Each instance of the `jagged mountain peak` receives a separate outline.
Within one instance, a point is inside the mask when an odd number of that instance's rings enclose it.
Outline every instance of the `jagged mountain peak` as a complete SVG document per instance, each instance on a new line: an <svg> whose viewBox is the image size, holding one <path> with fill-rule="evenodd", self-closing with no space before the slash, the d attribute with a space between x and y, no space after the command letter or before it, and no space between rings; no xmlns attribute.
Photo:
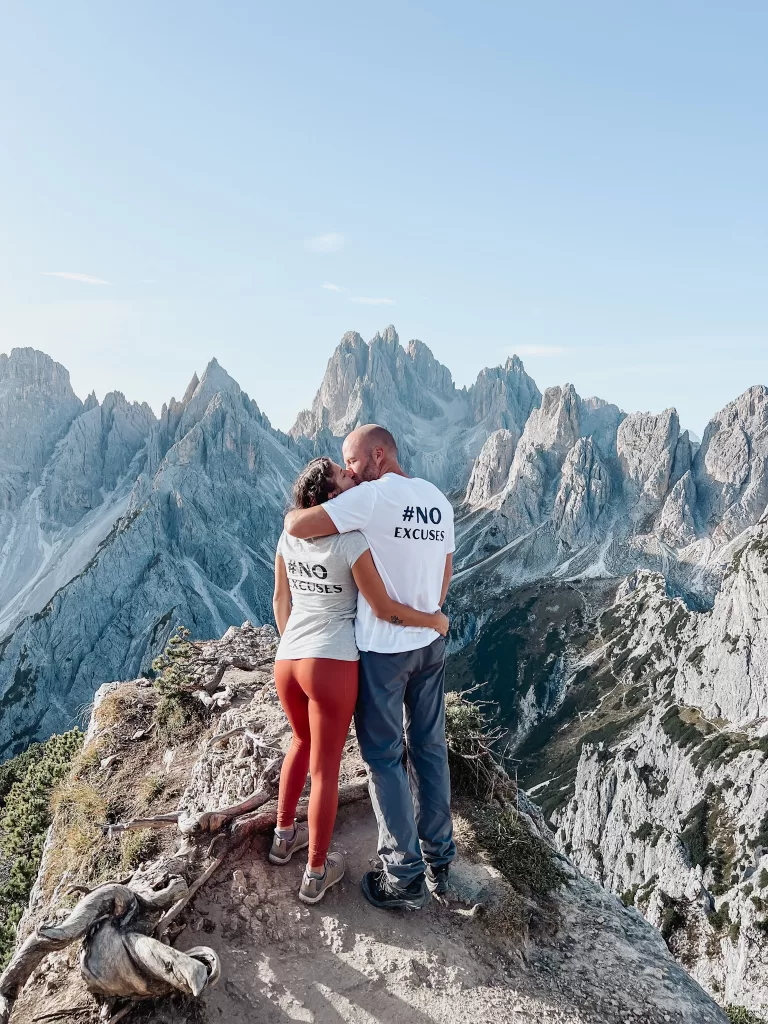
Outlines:
<svg viewBox="0 0 768 1024"><path fill-rule="evenodd" d="M199 385L200 381L196 372L194 372L189 384L182 398L182 404L185 405L191 400L192 396Z"/></svg>
<svg viewBox="0 0 768 1024"><path fill-rule="evenodd" d="M14 347L8 355L0 354L0 383L4 380L20 380L39 385L47 382L56 385L63 390L70 387L70 375L67 369L47 354L31 347Z"/></svg>
<svg viewBox="0 0 768 1024"><path fill-rule="evenodd" d="M82 403L72 389L68 370L46 354L29 347L14 349L0 360L0 511L17 509L38 484L45 463L82 408Z"/></svg>
<svg viewBox="0 0 768 1024"><path fill-rule="evenodd" d="M382 331L377 331L373 338L368 345L373 348L377 345L383 345L395 349L399 346L399 337L394 325L389 325Z"/></svg>
<svg viewBox="0 0 768 1024"><path fill-rule="evenodd" d="M238 395L242 392L240 386L220 364L215 357L210 360L205 369L202 376L192 391L192 398L196 398L202 395L210 397L219 392L230 392ZM195 373L193 381L197 375Z"/></svg>

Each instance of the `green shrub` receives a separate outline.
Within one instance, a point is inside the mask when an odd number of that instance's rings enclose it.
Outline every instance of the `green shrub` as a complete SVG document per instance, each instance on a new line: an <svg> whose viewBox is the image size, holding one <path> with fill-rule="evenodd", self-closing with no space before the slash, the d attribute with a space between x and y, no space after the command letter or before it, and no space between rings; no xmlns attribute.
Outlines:
<svg viewBox="0 0 768 1024"><path fill-rule="evenodd" d="M694 724L685 722L680 715L677 705L671 705L662 717L661 722L662 729L676 745L685 748L691 745L695 746L703 740L704 735Z"/></svg>
<svg viewBox="0 0 768 1024"><path fill-rule="evenodd" d="M709 805L707 800L702 800L691 809L683 822L683 828L680 837L688 850L693 866L701 866L705 868L709 863L711 858L708 847L708 829Z"/></svg>
<svg viewBox="0 0 768 1024"><path fill-rule="evenodd" d="M18 757L0 766L0 862L5 862L0 880L0 970L4 967L11 955L15 943L16 927L27 904L31 889L37 875L47 830L51 820L51 794L70 770L74 757L82 746L83 735L78 728L62 735L54 735L44 743L33 744Z"/></svg>
<svg viewBox="0 0 768 1024"><path fill-rule="evenodd" d="M685 919L677 903L673 901L664 909L660 926L660 932L665 941L668 941L672 934L685 923Z"/></svg>
<svg viewBox="0 0 768 1024"><path fill-rule="evenodd" d="M635 899L640 885L636 884L621 894L620 898L625 907L635 906Z"/></svg>
<svg viewBox="0 0 768 1024"><path fill-rule="evenodd" d="M209 719L207 710L200 700L194 696L195 681L189 671L189 665L192 655L192 647L189 641L190 631L179 625L169 640L164 652L153 660L154 685L160 696L154 714L159 736L166 741L184 739L192 730L196 730Z"/></svg>
<svg viewBox="0 0 768 1024"><path fill-rule="evenodd" d="M514 812L501 809L497 804L471 804L457 816L457 837L471 848L478 847L486 851L491 862L511 884L513 888L527 897L549 895L565 881L565 876L552 849L542 840L531 832Z"/></svg>
<svg viewBox="0 0 768 1024"><path fill-rule="evenodd" d="M710 913L708 917L708 921L713 928L718 932L731 925L729 902L725 901L720 908Z"/></svg>
<svg viewBox="0 0 768 1024"><path fill-rule="evenodd" d="M761 821L760 826L755 841L755 846L763 846L768 847L768 812L766 812Z"/></svg>
<svg viewBox="0 0 768 1024"><path fill-rule="evenodd" d="M764 1018L759 1017L742 1006L737 1006L730 1004L724 1008L727 1015L732 1024L766 1024Z"/></svg>
<svg viewBox="0 0 768 1024"><path fill-rule="evenodd" d="M457 794L463 794L484 800L490 798L495 786L507 781L493 748L498 736L498 730L485 710L487 703L468 700L465 693L451 691L445 695L446 732L452 790Z"/></svg>

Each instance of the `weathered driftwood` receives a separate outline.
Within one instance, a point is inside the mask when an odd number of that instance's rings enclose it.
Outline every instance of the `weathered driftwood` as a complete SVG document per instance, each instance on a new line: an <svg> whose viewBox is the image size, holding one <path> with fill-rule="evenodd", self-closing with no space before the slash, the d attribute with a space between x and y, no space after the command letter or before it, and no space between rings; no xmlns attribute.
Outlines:
<svg viewBox="0 0 768 1024"><path fill-rule="evenodd" d="M106 835L111 836L130 830L143 829L159 829L174 826L184 835L219 832L231 821L256 810L276 797L283 756L282 751L277 751L278 755L266 763L259 779L258 789L237 804L202 812L177 811L151 817L144 817L102 826ZM259 738L245 728L238 728L216 736L209 742L208 747L236 735L247 734L260 749L272 751L277 749L262 743Z"/></svg>
<svg viewBox="0 0 768 1024"><path fill-rule="evenodd" d="M178 899L171 908L167 910L155 928L155 935L159 940L163 937L174 920L188 904L202 885L211 877L224 861L226 854L220 854L213 862L189 887L186 893Z"/></svg>
<svg viewBox="0 0 768 1024"><path fill-rule="evenodd" d="M228 833L235 842L239 842L251 835L265 832L276 826L277 816L277 801L271 801L269 805L263 807L252 813L243 815L233 820ZM367 778L344 784L339 787L339 806L343 806L365 798L368 794L368 783ZM304 799L299 802L296 813L297 820L306 820L308 812L308 800ZM209 849L209 856L214 849L213 845Z"/></svg>
<svg viewBox="0 0 768 1024"><path fill-rule="evenodd" d="M237 735L243 735L250 739L254 747L260 750L266 750L282 756L282 750L273 746L264 743L263 739L246 726L239 726L231 729L223 733L219 733L211 738L206 745L206 750L214 746Z"/></svg>
<svg viewBox="0 0 768 1024"><path fill-rule="evenodd" d="M82 974L90 991L108 997L146 998L180 992L196 996L207 986L216 983L220 970L218 958L213 950L200 946L184 954L129 926L141 913L162 910L178 903L189 890L184 878L174 877L161 889L133 888L117 883L103 884L85 896L60 925L40 925L18 949L0 978L0 1024L7 1024L14 1003L22 987L47 954L62 949L78 939L85 937L80 960Z"/></svg>
<svg viewBox="0 0 768 1024"><path fill-rule="evenodd" d="M109 824L104 824L100 827L108 838L130 830L153 829L161 829L175 826L179 818L179 812L175 811L154 816L138 818L124 822Z"/></svg>

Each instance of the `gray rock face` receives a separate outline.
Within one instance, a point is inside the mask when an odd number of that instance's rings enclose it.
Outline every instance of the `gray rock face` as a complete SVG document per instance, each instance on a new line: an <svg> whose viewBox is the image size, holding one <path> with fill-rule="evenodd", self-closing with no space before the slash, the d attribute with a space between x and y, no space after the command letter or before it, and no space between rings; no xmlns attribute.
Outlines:
<svg viewBox="0 0 768 1024"><path fill-rule="evenodd" d="M506 483L514 455L516 440L514 433L504 428L492 432L486 440L473 466L465 497L465 504L474 509L487 505Z"/></svg>
<svg viewBox="0 0 768 1024"><path fill-rule="evenodd" d="M30 348L12 349L10 356L0 353L0 514L17 509L37 484L46 462L55 447L83 405L71 389L68 370L44 354Z"/></svg>
<svg viewBox="0 0 768 1024"><path fill-rule="evenodd" d="M78 416L55 451L47 467L41 495L41 504L47 525L73 526L88 512L100 504L105 494L114 490L127 473L136 455L143 447L156 420L148 404L128 403L121 392L106 394L102 405L92 405Z"/></svg>
<svg viewBox="0 0 768 1024"><path fill-rule="evenodd" d="M475 383L468 391L473 421L495 429L503 428L509 430L518 439L530 413L541 403L541 394L533 381L525 372L522 361L516 356L512 356L501 366L482 370Z"/></svg>
<svg viewBox="0 0 768 1024"><path fill-rule="evenodd" d="M638 413L627 416L619 426L617 434L617 454L624 481L624 487L629 503L637 505L641 496L645 499L640 508L653 508L665 497L670 488L674 461L680 432L677 414L674 409L669 409L656 416Z"/></svg>
<svg viewBox="0 0 768 1024"><path fill-rule="evenodd" d="M768 504L768 387L753 387L723 409L708 425L694 461L693 472L700 504L699 517L703 528L712 530L714 539L720 543L730 540L758 519Z"/></svg>
<svg viewBox="0 0 768 1024"><path fill-rule="evenodd" d="M194 1003L173 999L145 1008L148 1014L169 1024L188 1024L190 1018L252 1024L290 1019L418 1024L518 1024L522 1021L560 1024L728 1024L725 1014L672 958L658 931L551 850L552 836L538 807L519 792L515 800L525 849L547 850L556 857L564 882L544 898L535 891L525 897L526 923L510 929L510 907L527 879L496 871L475 844L464 844L451 872L451 905L480 908L465 915L432 901L416 915L375 914L359 895L359 882L376 848L376 832L356 743L346 743L341 769L341 803L333 839L345 852L346 877L318 914L297 909L295 867L276 871L266 860L263 835L244 842L228 837L233 850L185 910L183 950L209 932L221 962L221 982L207 987ZM144 775L165 780L164 809L179 811L185 839L165 843L140 866L141 878L146 887L171 875L200 878L212 835L186 832L191 819L224 809L262 789L273 790L276 764L269 772L253 743L254 734L278 751L287 749L292 738L272 681L276 634L268 627L254 628L248 621L217 640L192 644L187 673L210 691L219 679L208 721L195 733L159 745L151 735L136 743L133 730L149 726L156 696L143 679L101 688L96 706L111 698L130 710L130 718L106 725L102 715L92 714L87 739L111 750L107 765L90 773L89 781L106 801L119 794L126 819L146 812L147 802L125 788ZM12 1021L53 1020L62 1007L96 1007L78 970L72 970L71 949L51 952L19 994ZM67 824L55 816L37 882L19 930L22 940L57 911L49 892L85 880L86 872L63 841Z"/></svg>
<svg viewBox="0 0 768 1024"><path fill-rule="evenodd" d="M697 499L696 488L691 471L687 470L674 485L666 499L660 516L658 533L663 542L674 548L683 548L696 540L695 514Z"/></svg>
<svg viewBox="0 0 768 1024"><path fill-rule="evenodd" d="M552 522L559 537L570 551L585 547L603 532L603 521L609 518L611 512L612 484L610 472L601 459L599 451L591 438L579 438L566 457L552 511Z"/></svg>
<svg viewBox="0 0 768 1024"><path fill-rule="evenodd" d="M0 491L12 499L0 513L0 638L30 612L38 612L56 591L82 570L124 509L139 468L135 461L155 420L148 406L128 403L120 393L108 394L101 406L92 394L84 405L72 394L66 370L38 352L15 349L10 358L2 356L5 375L0 381L0 401L6 418L0 420L0 445L5 453L0 468Z"/></svg>

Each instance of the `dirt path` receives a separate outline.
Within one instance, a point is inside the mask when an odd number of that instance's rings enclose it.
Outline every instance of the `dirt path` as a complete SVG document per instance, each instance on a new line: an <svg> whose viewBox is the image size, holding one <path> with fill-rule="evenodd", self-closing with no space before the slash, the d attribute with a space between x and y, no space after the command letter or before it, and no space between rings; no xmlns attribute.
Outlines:
<svg viewBox="0 0 768 1024"><path fill-rule="evenodd" d="M420 912L395 912L373 909L359 893L359 882L375 855L375 821L367 801L341 810L333 845L348 857L348 877L316 907L305 907L296 896L303 865L301 861L276 869L266 862L266 841L261 841L196 902L197 922L177 942L182 949L204 941L220 950L227 966L221 984L204 997L207 1019L235 1024L273 1024L298 1020L317 1024L459 1024L546 1022L553 1024L663 1024L712 1024L726 1019L704 1003L692 1004L689 980L660 947L651 960L634 935L617 936L608 924L601 892L583 911L581 885L574 891L567 939L557 938L545 946L532 946L525 954L494 931L472 907L491 903L503 882L492 867L460 857L452 874L453 898L445 906L436 901ZM614 916L616 900L605 897ZM631 932L634 915L625 915ZM640 932L649 927L639 920Z"/></svg>

